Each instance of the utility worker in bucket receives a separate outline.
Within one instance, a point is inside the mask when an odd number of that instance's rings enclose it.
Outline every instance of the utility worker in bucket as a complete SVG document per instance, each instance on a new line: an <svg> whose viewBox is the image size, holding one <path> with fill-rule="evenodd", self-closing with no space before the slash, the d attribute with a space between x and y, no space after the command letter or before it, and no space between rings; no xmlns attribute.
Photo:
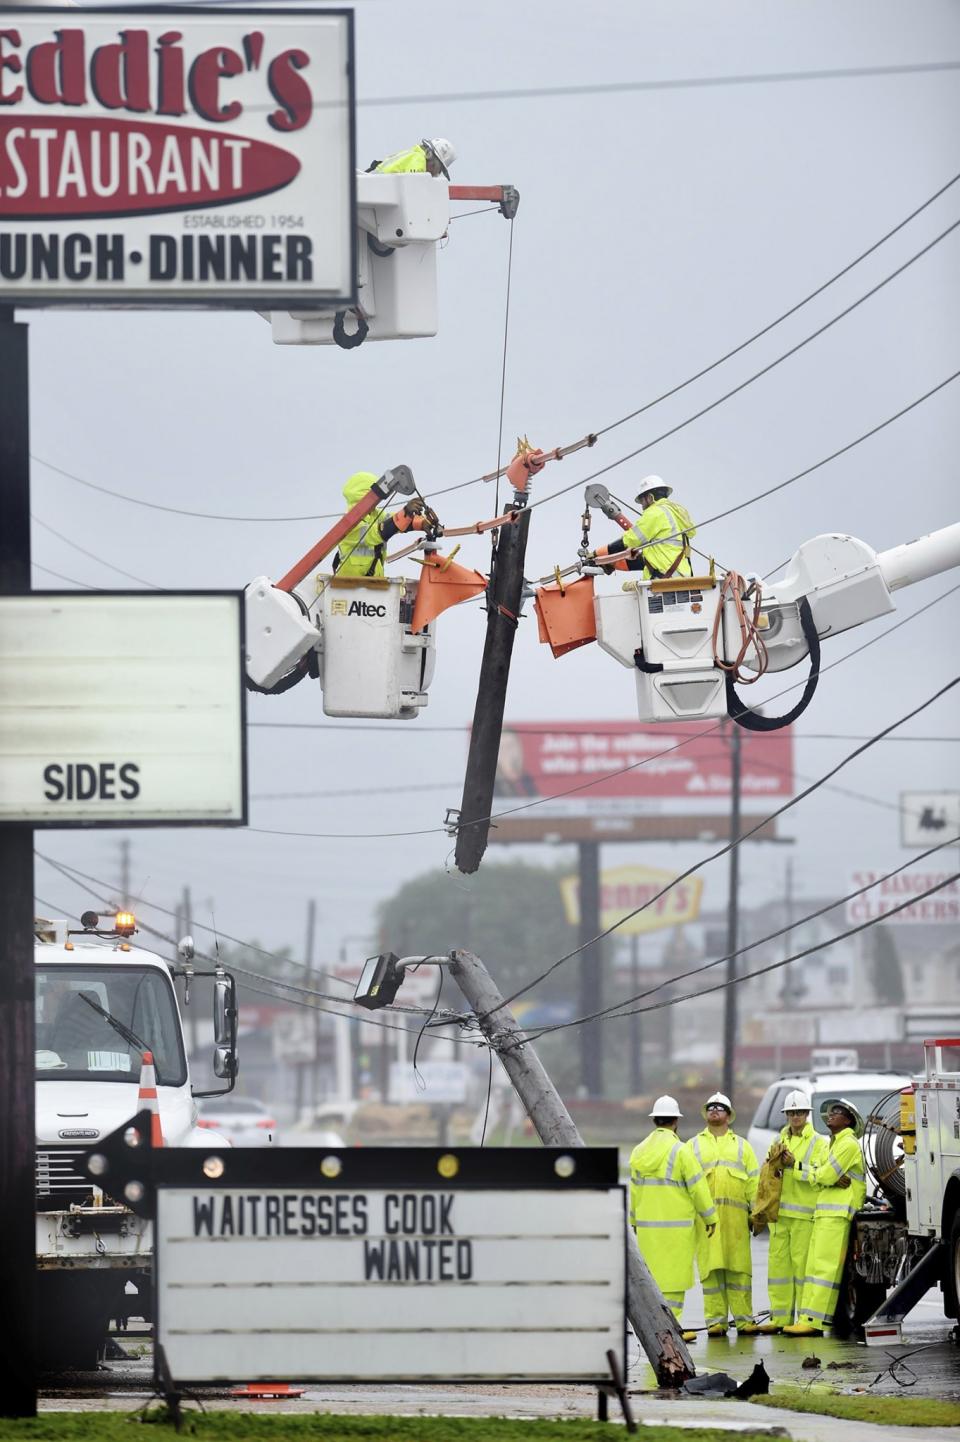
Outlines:
<svg viewBox="0 0 960 1442"><path fill-rule="evenodd" d="M407 173L426 172L435 177L443 176L449 181L449 167L456 159L456 150L449 140L438 137L433 139L423 139L416 145L404 151L399 152L371 165L368 170L378 173Z"/></svg>
<svg viewBox="0 0 960 1442"><path fill-rule="evenodd" d="M651 1114L655 1129L633 1149L630 1160L630 1218L640 1250L653 1277L679 1324L685 1295L694 1282L695 1227L698 1219L709 1237L715 1230L718 1215L702 1171L676 1133L681 1113L675 1098L665 1095L655 1100ZM684 1341L694 1341L696 1332L683 1332Z"/></svg>
<svg viewBox="0 0 960 1442"><path fill-rule="evenodd" d="M436 519L419 497L414 497L401 509L390 515L382 508L375 507L344 536L332 563L334 573L342 577L383 577L386 546L393 536L411 531L426 531L438 535L442 533ZM342 493L349 509L365 496L378 479L374 473L361 471L353 474L344 485Z"/></svg>
<svg viewBox="0 0 960 1442"><path fill-rule="evenodd" d="M712 1234L698 1228L697 1263L703 1290L708 1337L725 1336L731 1318L739 1334L752 1334L759 1330L753 1318L750 1210L757 1191L759 1175L758 1161L749 1143L729 1128L736 1114L729 1097L719 1092L709 1097L701 1111L707 1126L686 1144L699 1169L703 1171L718 1212L718 1226Z"/></svg>
<svg viewBox="0 0 960 1442"><path fill-rule="evenodd" d="M796 1323L783 1327L783 1334L802 1337L820 1335L833 1323L853 1218L864 1204L866 1193L864 1162L859 1139L863 1131L862 1118L853 1104L843 1098L831 1098L821 1104L820 1113L831 1134L828 1150L823 1160L795 1164L795 1169L803 1179L813 1184L816 1199L812 1233Z"/></svg>
<svg viewBox="0 0 960 1442"><path fill-rule="evenodd" d="M671 500L672 490L658 475L645 477L635 501L641 508L641 514L629 529L618 539L597 549L592 558L605 569L641 570L646 580L693 575L689 542L696 533L696 527L687 508ZM638 547L642 549L639 555L628 557L622 553Z"/></svg>
<svg viewBox="0 0 960 1442"><path fill-rule="evenodd" d="M783 1109L787 1121L769 1150L767 1160L774 1163L782 1178L778 1219L770 1224L770 1241L768 1259L768 1291L770 1319L759 1327L761 1333L778 1333L794 1322L801 1300L817 1198L816 1187L802 1174L827 1160L828 1141L813 1128L810 1097L799 1089L788 1093ZM762 1230L764 1223L754 1223L754 1235Z"/></svg>

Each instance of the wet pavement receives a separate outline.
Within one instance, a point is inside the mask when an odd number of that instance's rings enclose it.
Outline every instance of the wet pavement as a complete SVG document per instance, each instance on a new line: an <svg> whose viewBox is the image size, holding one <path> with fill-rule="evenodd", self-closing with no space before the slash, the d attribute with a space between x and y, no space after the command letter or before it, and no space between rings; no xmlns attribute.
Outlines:
<svg viewBox="0 0 960 1442"><path fill-rule="evenodd" d="M943 1316L939 1292L933 1291L920 1303L905 1323L902 1345L878 1348L830 1337L801 1339L767 1336L708 1339L702 1334L690 1349L699 1373L722 1369L738 1380L744 1380L761 1358L775 1390L777 1383L841 1392L869 1391L878 1394L944 1398L960 1400L960 1350L952 1339L952 1323ZM435 1383L416 1386L309 1385L301 1398L262 1402L232 1396L229 1390L203 1389L202 1400L206 1408L281 1413L317 1413L586 1418L596 1416L596 1396L592 1389L524 1384L513 1386L455 1386ZM685 1399L658 1391L651 1369L631 1337L629 1385L637 1420L644 1424L665 1423L676 1427L715 1426L735 1432L758 1430L804 1442L853 1442L882 1433L885 1442L931 1442L944 1434L936 1429L909 1427L864 1428L863 1424L768 1409L735 1400ZM41 1392L40 1411L136 1410L152 1397L152 1355L147 1336L130 1333L121 1341L128 1350L142 1355L108 1364L97 1373L48 1380ZM762 1242L755 1247L754 1300L758 1312L765 1307L766 1245ZM702 1295L698 1286L688 1294L684 1324L703 1328ZM619 1406L611 1399L610 1421L619 1421Z"/></svg>

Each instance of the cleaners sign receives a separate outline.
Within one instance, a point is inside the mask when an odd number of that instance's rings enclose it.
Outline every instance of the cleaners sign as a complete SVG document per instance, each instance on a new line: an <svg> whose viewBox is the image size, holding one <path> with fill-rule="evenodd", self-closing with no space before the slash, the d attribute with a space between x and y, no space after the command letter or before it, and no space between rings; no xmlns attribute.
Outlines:
<svg viewBox="0 0 960 1442"><path fill-rule="evenodd" d="M343 1149L154 1149L127 1145L122 1128L86 1154L90 1173L106 1191L155 1221L156 1356L162 1357L173 1384L232 1381L604 1380L610 1376L608 1352L624 1367L627 1216L615 1149ZM134 1125L146 1127L149 1115L141 1112Z"/></svg>
<svg viewBox="0 0 960 1442"><path fill-rule="evenodd" d="M148 595L121 593L103 594L50 593L0 598L0 821L61 828L94 825L246 824L242 599L238 593L169 593Z"/></svg>
<svg viewBox="0 0 960 1442"><path fill-rule="evenodd" d="M42 10L5 8L0 11L0 298L18 304L167 304L304 307L349 305L354 299L356 265L353 32L351 11L189 9Z"/></svg>

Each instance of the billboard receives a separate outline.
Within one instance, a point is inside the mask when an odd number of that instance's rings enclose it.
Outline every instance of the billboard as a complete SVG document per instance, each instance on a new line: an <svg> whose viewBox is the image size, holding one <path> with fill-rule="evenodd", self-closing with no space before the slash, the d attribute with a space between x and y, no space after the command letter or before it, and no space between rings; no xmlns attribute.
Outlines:
<svg viewBox="0 0 960 1442"><path fill-rule="evenodd" d="M353 303L356 271L353 18L348 10L309 11L270 6L262 10L140 8L67 11L5 7L0 13L0 299L19 305L149 305L334 307Z"/></svg>
<svg viewBox="0 0 960 1442"><path fill-rule="evenodd" d="M850 924L881 920L893 908L943 882L952 873L947 871L910 871L891 876L865 894L851 898L845 905L846 921ZM954 880L937 892L904 908L891 918L891 924L948 924L960 921L960 882ZM877 881L882 872L876 871L854 871L851 889L867 886Z"/></svg>
<svg viewBox="0 0 960 1442"><path fill-rule="evenodd" d="M246 824L246 783L243 609L241 593L46 593L0 598L0 822L46 827Z"/></svg>
<svg viewBox="0 0 960 1442"><path fill-rule="evenodd" d="M498 807L508 799L541 798L536 810L540 816L569 817L603 812L604 817L686 812L699 815L729 810L731 783L729 729L698 722L644 725L627 721L522 723L504 727L499 753L495 789ZM793 736L788 729L767 733L741 732L741 802L744 812L767 810L767 804L789 797L793 791Z"/></svg>
<svg viewBox="0 0 960 1442"><path fill-rule="evenodd" d="M644 866L628 865L601 871L600 879L600 925L603 930L616 925L621 935L644 934L694 921L698 918L703 886L702 878L692 877L680 881L662 896L657 895L674 880L674 872ZM559 882L567 921L576 928L580 924L579 879L570 875ZM641 907L647 908L634 916L629 915ZM647 906L654 896L657 900Z"/></svg>
<svg viewBox="0 0 960 1442"><path fill-rule="evenodd" d="M960 840L960 792L955 791L901 792L901 843L904 848L920 849Z"/></svg>

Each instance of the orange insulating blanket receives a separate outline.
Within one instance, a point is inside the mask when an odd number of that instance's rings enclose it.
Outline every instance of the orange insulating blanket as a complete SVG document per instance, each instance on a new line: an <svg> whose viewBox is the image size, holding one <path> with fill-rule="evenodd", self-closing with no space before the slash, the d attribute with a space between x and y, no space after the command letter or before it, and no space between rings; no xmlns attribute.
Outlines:
<svg viewBox="0 0 960 1442"><path fill-rule="evenodd" d="M437 552L423 558L423 571L418 583L413 615L412 629L415 633L421 630L445 610L484 591L487 585L487 577L474 570L459 566Z"/></svg>
<svg viewBox="0 0 960 1442"><path fill-rule="evenodd" d="M553 583L537 588L535 604L538 620L540 642L548 643L555 658L595 640L596 630L594 607L594 578L590 576L562 586Z"/></svg>

